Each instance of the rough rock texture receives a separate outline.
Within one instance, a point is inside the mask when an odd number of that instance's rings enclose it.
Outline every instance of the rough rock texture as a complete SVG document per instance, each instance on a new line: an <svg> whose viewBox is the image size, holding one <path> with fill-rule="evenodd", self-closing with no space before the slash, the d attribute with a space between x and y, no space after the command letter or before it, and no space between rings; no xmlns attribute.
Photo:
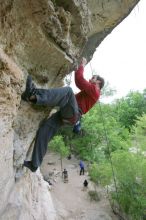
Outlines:
<svg viewBox="0 0 146 220"><path fill-rule="evenodd" d="M2 220L31 219L45 220L46 219L55 219L56 216L47 187L45 186L40 173L32 174L22 169L22 165L35 134L40 121L43 118L48 114L49 109L36 108L28 104L21 101L21 94L25 87L25 80L28 73L30 73L37 84L46 87L53 87L63 85L63 77L73 69L73 64L84 55L90 60L96 48L101 42L132 10L139 0L72 0L68 1L60 0L5 0L0 0L0 165L0 193L1 197L0 204L0 215Z"/></svg>
<svg viewBox="0 0 146 220"><path fill-rule="evenodd" d="M50 219L48 220L53 220L56 218L56 214L52 200L49 190L47 182L43 180L42 176L38 170L36 174L30 174L26 172L21 178L18 182L17 181L11 189L11 191L6 209L5 209L4 213L1 213L0 219L3 220L16 219L27 220L35 220L33 219L39 220L43 219L45 220Z"/></svg>

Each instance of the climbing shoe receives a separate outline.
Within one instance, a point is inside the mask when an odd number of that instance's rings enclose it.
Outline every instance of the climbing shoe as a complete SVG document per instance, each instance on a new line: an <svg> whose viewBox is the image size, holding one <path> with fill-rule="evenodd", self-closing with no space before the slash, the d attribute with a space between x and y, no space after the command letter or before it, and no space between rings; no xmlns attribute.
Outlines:
<svg viewBox="0 0 146 220"><path fill-rule="evenodd" d="M38 167L34 167L32 164L32 161L24 161L24 162L23 166L27 167L29 169L33 172L37 172L35 171L39 168Z"/></svg>
<svg viewBox="0 0 146 220"><path fill-rule="evenodd" d="M26 81L26 88L24 92L22 93L21 98L25 101L29 101L30 96L35 95L35 92L36 88L33 82L32 83L32 78L29 74Z"/></svg>
<svg viewBox="0 0 146 220"><path fill-rule="evenodd" d="M76 134L79 134L81 130L81 123L79 119L74 126L73 128L73 132Z"/></svg>

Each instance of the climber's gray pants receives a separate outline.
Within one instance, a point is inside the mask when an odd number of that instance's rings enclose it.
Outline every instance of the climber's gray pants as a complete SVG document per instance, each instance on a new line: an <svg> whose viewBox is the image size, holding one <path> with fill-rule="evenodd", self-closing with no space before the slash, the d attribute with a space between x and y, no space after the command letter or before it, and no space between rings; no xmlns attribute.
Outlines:
<svg viewBox="0 0 146 220"><path fill-rule="evenodd" d="M37 100L36 104L41 105L47 105L51 107L58 106L60 107L60 110L62 118L71 118L76 114L78 113L78 105L74 94L71 88L72 87L61 87L61 88L43 89L36 89L36 96Z"/></svg>
<svg viewBox="0 0 146 220"><path fill-rule="evenodd" d="M63 88L51 89L47 90L43 89L38 89L36 90L37 94L36 93L37 100L36 104L43 105L55 106L59 106L60 110L54 114L49 118L48 119L43 121L40 126L37 132L33 151L32 156L32 163L34 167L38 167L41 165L43 158L45 155L47 150L48 144L48 143L53 137L61 126L62 124L62 118L70 118L74 116L76 114L78 114L78 106L76 100L76 99L71 88L69 87L61 87Z"/></svg>
<svg viewBox="0 0 146 220"><path fill-rule="evenodd" d="M41 165L43 158L45 155L47 150L48 144L48 143L53 137L56 133L59 128L61 127L62 123L61 117L60 116L60 112L56 112L56 113L51 116L51 117L46 120L43 121L40 126L38 130L36 135L34 147L32 155L32 163L34 167L39 167Z"/></svg>

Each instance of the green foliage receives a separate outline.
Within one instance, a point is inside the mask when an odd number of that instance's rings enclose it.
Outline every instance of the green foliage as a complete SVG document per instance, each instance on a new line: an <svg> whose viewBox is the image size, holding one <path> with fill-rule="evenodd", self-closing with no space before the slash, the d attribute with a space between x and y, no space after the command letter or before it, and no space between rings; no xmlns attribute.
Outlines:
<svg viewBox="0 0 146 220"><path fill-rule="evenodd" d="M101 113L98 107L98 105L89 112L84 119L84 128L88 136L90 141L86 140L86 146L92 146L92 152L97 152L101 155L101 160L95 157L91 157L95 162L90 168L89 173L93 182L97 184L99 183L105 186L108 185L113 185L114 183L113 175L110 162L106 160L111 152L114 172L118 188L118 198L114 190L111 192L112 198L118 202L124 211L124 212L133 217L133 219L137 220L141 219L142 216L146 207L146 198L145 200L146 188L144 187L146 184L146 176L145 172L146 168L146 163L145 159L142 154L135 155L128 151L132 145L129 132L134 124L137 124L133 128L133 141L136 133L136 140L140 149L144 151L146 144L146 116L140 117L146 109L146 104L144 99L143 94L135 93L130 93L126 98L119 101L116 104L110 105L101 104L102 112L104 121L102 121ZM91 151L87 154L90 155Z"/></svg>
<svg viewBox="0 0 146 220"><path fill-rule="evenodd" d="M138 92L130 92L126 97L119 100L112 104L96 104L82 119L82 127L83 131L82 135L76 135L72 133L72 129L68 128L62 130L61 132L62 136L57 136L49 145L63 156L69 155L67 146L77 155L81 158L91 163L89 170L89 174L92 181L96 184L101 184L104 186L114 186L114 176L117 184L118 197L115 189L111 191L112 199L119 203L123 211L129 215L135 220L140 220L146 208L146 167L146 160L143 155L143 151L145 151L146 141L146 103L145 99L146 89L142 94ZM134 154L128 150L133 146L138 148L138 153ZM113 170L110 162L110 154L112 160Z"/></svg>
<svg viewBox="0 0 146 220"><path fill-rule="evenodd" d="M108 161L104 161L103 163L98 164L94 162L90 167L89 172L89 176L90 174L91 179L93 182L98 184L99 183L103 185L104 186L108 185L111 182L112 178L112 170L110 165Z"/></svg>
<svg viewBox="0 0 146 220"><path fill-rule="evenodd" d="M126 213L133 217L133 219L138 220L140 219L143 213L146 206L146 200L145 196L146 190L145 186L146 184L146 178L145 180L146 174L144 174L144 173L146 169L146 160L141 156L136 155L129 152L117 151L112 154L113 167L114 167L115 174L118 187L118 199L117 197L115 193L113 193L113 199L116 199L124 211Z"/></svg>
<svg viewBox="0 0 146 220"><path fill-rule="evenodd" d="M68 149L65 145L64 140L63 142L63 137L60 135L56 135L58 136L55 136L49 144L49 147L53 150L57 152L62 156L60 157L64 157L68 155L69 154L69 150Z"/></svg>
<svg viewBox="0 0 146 220"><path fill-rule="evenodd" d="M103 117L103 121L100 108L98 103L97 105L88 112L82 119L82 124L83 134L81 135L77 135L73 134L71 129L67 128L66 129L62 129L61 133L63 137L65 144L69 146L73 150L75 154L80 155L81 158L88 161L93 161L100 162L109 156L109 147L111 152L112 152L118 149L122 149L124 150L128 149L131 143L130 144L130 139L128 130L121 126L120 122L118 121L116 117L115 110L112 105L102 104L101 105ZM105 127L106 129L106 134L105 131ZM108 142L107 144L107 140L108 138Z"/></svg>
<svg viewBox="0 0 146 220"><path fill-rule="evenodd" d="M114 177L116 178L117 193L115 189L111 191L111 195L113 200L116 200L120 205L120 206L125 213L133 217L133 219L137 220L141 219L142 214L143 215L146 205L146 197L145 199L146 191L146 171L145 173L146 167L146 160L142 156L138 156L129 152L125 151L117 151L112 153L112 162L114 174L115 175L113 176L111 164L107 161L103 161L105 162L99 164L95 163L94 163L90 166L89 173L93 182L104 185L102 186L111 185L111 187L114 183Z"/></svg>
<svg viewBox="0 0 146 220"><path fill-rule="evenodd" d="M117 115L122 126L123 126L131 130L131 127L136 124L135 123L136 121L138 116L142 116L143 113L146 113L146 107L145 94L145 90L143 93L137 92L131 92L124 98L117 100L117 102L115 104L115 112L117 112Z"/></svg>
<svg viewBox="0 0 146 220"><path fill-rule="evenodd" d="M138 117L136 123L134 127L133 125L133 134L132 136L135 141L136 148L141 151L145 151L146 141L146 114L145 115L144 113L142 117Z"/></svg>
<svg viewBox="0 0 146 220"><path fill-rule="evenodd" d="M118 149L128 149L131 143L129 134L128 130L121 126L120 122L116 120L115 113L112 106L105 104L101 104L99 108L99 104L98 104L85 116L84 121L84 128L90 141L90 146L91 145L99 149L99 148L103 150L107 158L109 153L109 147L111 152L112 152ZM86 143L89 143L89 142L86 137Z"/></svg>
<svg viewBox="0 0 146 220"><path fill-rule="evenodd" d="M90 166L89 173L90 177L92 181L98 184L99 180L98 166L95 162Z"/></svg>

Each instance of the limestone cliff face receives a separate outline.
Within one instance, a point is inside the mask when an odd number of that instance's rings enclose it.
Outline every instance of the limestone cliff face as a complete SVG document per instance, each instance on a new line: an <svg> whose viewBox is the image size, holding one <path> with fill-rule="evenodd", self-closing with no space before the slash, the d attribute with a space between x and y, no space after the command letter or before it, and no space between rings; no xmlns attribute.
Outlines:
<svg viewBox="0 0 146 220"><path fill-rule="evenodd" d="M101 42L132 10L139 0L72 0L68 1L60 0L0 0L0 165L0 193L1 197L0 204L0 219L4 220L29 219L46 220L57 219L48 189L39 171L35 174L30 173L29 171L23 170L23 175L21 167L37 130L40 120L48 114L49 110L39 109L33 107L28 104L21 101L21 94L25 87L26 74L30 73L37 84L46 88L47 86L52 87L63 85L63 77L73 69L73 64L83 56L87 56L88 62L91 58L96 48Z"/></svg>

